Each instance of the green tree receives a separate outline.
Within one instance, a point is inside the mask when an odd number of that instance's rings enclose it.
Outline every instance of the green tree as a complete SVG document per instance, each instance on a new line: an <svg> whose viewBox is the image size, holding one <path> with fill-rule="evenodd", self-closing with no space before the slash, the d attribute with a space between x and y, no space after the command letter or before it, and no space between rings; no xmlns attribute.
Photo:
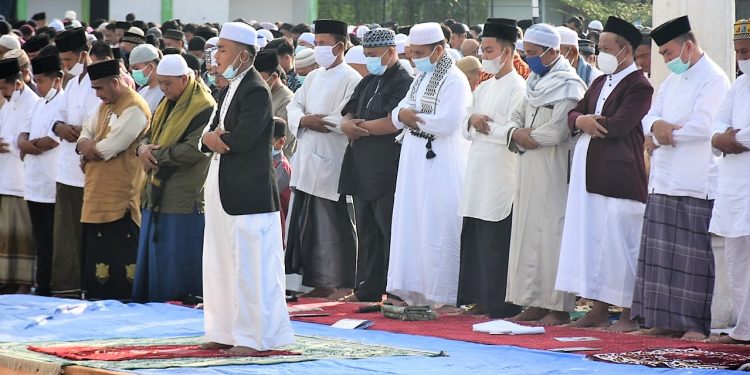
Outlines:
<svg viewBox="0 0 750 375"><path fill-rule="evenodd" d="M652 22L652 12L653 0L559 0L562 8L554 10L569 15L582 15L587 22L596 19L600 20L604 23L609 16L615 16L634 23L639 23L645 26L651 26Z"/></svg>

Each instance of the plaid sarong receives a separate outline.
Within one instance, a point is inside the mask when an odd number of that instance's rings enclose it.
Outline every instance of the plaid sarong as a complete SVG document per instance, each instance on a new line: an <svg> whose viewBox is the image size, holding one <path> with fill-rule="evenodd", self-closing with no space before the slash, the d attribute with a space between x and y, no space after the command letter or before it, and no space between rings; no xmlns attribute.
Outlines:
<svg viewBox="0 0 750 375"><path fill-rule="evenodd" d="M708 230L713 204L712 200L651 194L648 199L645 213L640 254L638 262L631 317L643 317L646 327L655 327L678 331L695 331L709 335L711 319L711 303L714 284L714 259Z"/></svg>

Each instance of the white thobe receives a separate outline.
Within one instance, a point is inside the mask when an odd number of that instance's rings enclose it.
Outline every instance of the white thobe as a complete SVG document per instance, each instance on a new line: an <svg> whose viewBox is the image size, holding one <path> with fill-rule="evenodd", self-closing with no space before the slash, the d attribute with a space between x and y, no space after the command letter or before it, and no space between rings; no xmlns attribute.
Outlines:
<svg viewBox="0 0 750 375"><path fill-rule="evenodd" d="M297 138L297 149L292 160L292 172L290 186L308 194L333 201L339 201L338 186L344 154L349 140L340 128L343 117L340 113L361 79L361 75L343 61L342 63L330 69L318 68L306 76L304 85L298 89L287 107L289 129ZM324 120L335 125L328 134L300 127L301 118L307 115L324 115Z"/></svg>
<svg viewBox="0 0 750 375"><path fill-rule="evenodd" d="M579 296L627 308L631 307L640 243L645 204L634 200L609 197L588 192L586 186L586 162L591 136L583 133L578 140L574 150L563 233L555 289L578 294ZM600 116L606 100L621 81L637 69L634 63L622 71L608 76L598 98L595 114Z"/></svg>
<svg viewBox="0 0 750 375"><path fill-rule="evenodd" d="M661 85L653 99L649 112L642 120L644 134L649 135L654 122L661 120L683 127L673 131L674 146L662 146L654 150L651 160L651 170L648 190L650 194L661 194L671 196L686 196L701 199L714 199L716 192L716 182L717 171L715 159L710 144L713 119L730 87L729 81L723 70L705 54L693 66L681 75L671 73Z"/></svg>
<svg viewBox="0 0 750 375"><path fill-rule="evenodd" d="M79 77L75 77L69 80L65 88L65 93L54 117L53 122L58 121L77 126L83 126L84 122L93 116L94 112L98 110L101 101L96 95L95 91L91 86L91 81L87 73L79 82ZM60 138L50 129L49 136L59 142L58 169L56 181L65 185L82 188L84 184L84 176L80 166L80 157L76 152L76 142L69 142Z"/></svg>
<svg viewBox="0 0 750 375"><path fill-rule="evenodd" d="M152 115L153 115L158 105L164 96L163 92L158 85L154 87L145 86L141 88L138 92L144 99L148 104Z"/></svg>
<svg viewBox="0 0 750 375"><path fill-rule="evenodd" d="M56 197L56 181L58 165L59 146L38 155L26 155L24 161L25 175L24 179L25 185L24 198L28 201L43 203L55 203ZM29 133L29 140L47 137L53 124L53 118L59 106L64 100L64 91L60 90L51 100L38 100L33 110L31 120L22 127L21 132Z"/></svg>
<svg viewBox="0 0 750 375"><path fill-rule="evenodd" d="M525 80L513 69L511 72L498 79L494 77L480 84L473 93L473 104L466 112L467 118L462 127L463 136L471 142L462 197L459 212L460 216L474 218L486 221L497 222L507 218L511 213L516 186L517 155L509 150L507 146L512 113L525 99ZM485 115L492 119L489 123L490 135L477 132L475 128L467 124L472 114Z"/></svg>
<svg viewBox="0 0 750 375"><path fill-rule="evenodd" d="M418 114L424 121L418 128L436 136L431 146L437 157L426 159L426 139L415 137L406 129L401 150L394 204L389 266L387 280L387 291L400 297L410 304L451 305L456 304L460 259L460 236L462 221L458 211L468 146L462 136L460 127L464 124L466 110L471 101L471 90L463 73L454 65L448 72L439 90L435 112L431 114ZM399 110L410 107L408 94L392 112L392 117L397 128L404 129L405 125L398 120ZM433 73L427 73L416 92L416 107L421 109L421 101ZM420 83L417 78L411 86Z"/></svg>
<svg viewBox="0 0 750 375"><path fill-rule="evenodd" d="M285 301L283 247L279 212L230 216L226 213L221 202L219 186L219 171L221 156L217 154L211 160L205 188L205 220L203 262L203 287L205 336L208 341L237 346L244 346L259 350L266 350L293 343L294 337ZM225 98L219 111L219 127L223 129L224 117L246 72L231 81ZM215 111L203 132L213 123Z"/></svg>
<svg viewBox="0 0 750 375"><path fill-rule="evenodd" d="M746 341L750 340L750 273L746 271L750 265L750 196L747 192L750 188L750 151L739 154L729 154L722 157L719 162L718 191L712 213L710 232L725 237L725 258L732 303L737 322L729 335L734 339ZM745 146L750 148L750 89L750 76L744 75L737 79L730 89L715 118L712 131L713 135L725 132L728 128L741 129L736 135L737 140Z"/></svg>
<svg viewBox="0 0 750 375"><path fill-rule="evenodd" d="M22 126L30 121L34 107L40 99L29 86L25 86L22 92L14 91L9 101L4 104L2 109L3 115L0 124L0 138L2 138L2 142L9 144L9 153L0 153L0 195L8 195L24 198L24 168L22 160L20 158L20 151L17 146L17 139L22 129Z"/></svg>

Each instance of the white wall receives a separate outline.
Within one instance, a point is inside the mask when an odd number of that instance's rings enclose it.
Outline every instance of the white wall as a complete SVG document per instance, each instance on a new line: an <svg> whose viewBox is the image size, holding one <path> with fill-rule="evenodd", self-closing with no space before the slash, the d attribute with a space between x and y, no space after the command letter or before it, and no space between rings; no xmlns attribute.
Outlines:
<svg viewBox="0 0 750 375"><path fill-rule="evenodd" d="M179 19L184 23L197 23L214 22L223 23L238 17L230 15L229 8L229 0L173 0L173 19ZM267 3L267 6L271 7L271 5Z"/></svg>
<svg viewBox="0 0 750 375"><path fill-rule="evenodd" d="M28 2L28 13L25 19L30 19L31 15L41 12L46 12L48 23L57 18L61 20L63 19L66 11L71 10L75 11L78 15L79 20L82 18L80 14L81 10L81 0L32 0Z"/></svg>
<svg viewBox="0 0 750 375"><path fill-rule="evenodd" d="M109 7L109 19L124 21L127 14L130 13L134 13L137 20L142 20L146 22L151 22L160 23L165 20L161 20L161 2L157 0L146 1L140 0L110 0ZM92 0L96 2L101 0Z"/></svg>

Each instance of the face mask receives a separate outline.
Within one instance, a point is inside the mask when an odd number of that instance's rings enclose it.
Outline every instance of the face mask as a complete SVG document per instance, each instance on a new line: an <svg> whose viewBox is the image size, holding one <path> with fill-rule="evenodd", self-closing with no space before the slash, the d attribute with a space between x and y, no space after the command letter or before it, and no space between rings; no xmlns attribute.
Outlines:
<svg viewBox="0 0 750 375"><path fill-rule="evenodd" d="M750 74L750 59L746 60L739 60L738 62L739 70L744 74Z"/></svg>
<svg viewBox="0 0 750 375"><path fill-rule="evenodd" d="M494 75L498 74L506 62L507 58L501 61L502 53L501 55L494 59L490 60L482 60L482 70L490 74Z"/></svg>
<svg viewBox="0 0 750 375"><path fill-rule="evenodd" d="M549 72L551 68L542 62L542 56L547 53L550 49L549 48L539 56L531 57L527 58L527 63L532 71L538 75L542 76Z"/></svg>
<svg viewBox="0 0 750 375"><path fill-rule="evenodd" d="M316 46L314 49L314 57L316 62L321 66L327 69L335 62L337 56L332 53L333 49L338 43L333 46Z"/></svg>
<svg viewBox="0 0 750 375"><path fill-rule="evenodd" d="M57 93L57 89L53 87L52 87L44 97L45 101L49 101L54 98Z"/></svg>
<svg viewBox="0 0 750 375"><path fill-rule="evenodd" d="M420 72L428 73L433 71L437 63L432 63L429 58L435 53L436 46L429 55L425 57L421 58L413 59L413 62L417 70L422 71Z"/></svg>
<svg viewBox="0 0 750 375"><path fill-rule="evenodd" d="M78 62L70 69L69 68L68 73L74 76L79 76L83 73L84 67L79 58Z"/></svg>
<svg viewBox="0 0 750 375"><path fill-rule="evenodd" d="M279 156L282 152L282 150L280 150L272 149L272 156L274 157Z"/></svg>
<svg viewBox="0 0 750 375"><path fill-rule="evenodd" d="M301 86L303 84L306 76L298 75L297 78Z"/></svg>
<svg viewBox="0 0 750 375"><path fill-rule="evenodd" d="M215 86L216 82L216 79L214 75L208 74L207 77L207 82L209 86Z"/></svg>
<svg viewBox="0 0 750 375"><path fill-rule="evenodd" d="M680 55L666 64L669 70L674 73L679 75L682 74L688 70L690 66L690 58L687 63L682 61L681 56L684 50L686 43L684 43L681 49Z"/></svg>
<svg viewBox="0 0 750 375"><path fill-rule="evenodd" d="M147 75L144 74L144 70L140 70L134 69L132 72L132 76L137 85L141 86L145 86L148 84L150 76L153 71Z"/></svg>
<svg viewBox="0 0 750 375"><path fill-rule="evenodd" d="M617 55L613 55L605 52L600 52L598 59L598 66L601 71L605 74L614 74L617 69L621 63L617 59L624 49L624 48L619 51Z"/></svg>
<svg viewBox="0 0 750 375"><path fill-rule="evenodd" d="M237 56L230 65L225 70L222 74L226 79L230 81L234 79L237 73L237 71L234 65L240 57L240 55L237 55Z"/></svg>
<svg viewBox="0 0 750 375"><path fill-rule="evenodd" d="M302 51L309 48L303 45L297 45L295 49L295 55L300 53Z"/></svg>
<svg viewBox="0 0 750 375"><path fill-rule="evenodd" d="M386 51L382 56L378 57L366 57L366 63L367 69L370 74L377 75L381 75L387 70L387 65L382 65L382 59L387 53Z"/></svg>

